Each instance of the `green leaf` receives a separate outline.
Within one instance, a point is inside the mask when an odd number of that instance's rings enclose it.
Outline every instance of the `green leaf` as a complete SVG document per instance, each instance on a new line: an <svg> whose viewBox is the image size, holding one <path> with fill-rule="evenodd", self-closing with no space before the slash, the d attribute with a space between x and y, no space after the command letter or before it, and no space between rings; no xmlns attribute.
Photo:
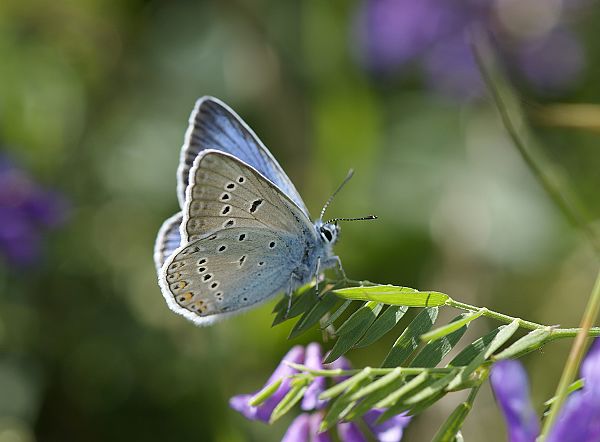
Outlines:
<svg viewBox="0 0 600 442"><path fill-rule="evenodd" d="M379 285L381 286L358 287L353 287L335 290L334 293L343 298L348 299L367 301L374 301L390 305L399 305L411 307L431 307L444 305L448 299L450 299L448 295L438 292L428 291L423 293L411 288L388 285Z"/></svg>
<svg viewBox="0 0 600 442"><path fill-rule="evenodd" d="M321 329L324 329L328 327L334 323L344 312L352 303L354 301L350 300L345 300L342 304L321 326Z"/></svg>
<svg viewBox="0 0 600 442"><path fill-rule="evenodd" d="M373 408L377 408L377 404L381 401L384 400L401 388L402 386L406 384L406 380L402 377L401 377L372 392L362 399L357 404L346 417L347 420L353 420L361 416Z"/></svg>
<svg viewBox="0 0 600 442"><path fill-rule="evenodd" d="M370 378L372 374L372 370L371 367L367 367L358 373L351 377L331 387L323 392L319 395L319 399L324 400L331 399L339 395L348 389L361 382L362 380Z"/></svg>
<svg viewBox="0 0 600 442"><path fill-rule="evenodd" d="M307 285L298 290L293 296L291 306L288 313L289 297L284 295L280 301L276 305L273 310L273 313L277 313L271 326L277 325L289 319L293 318L302 314L309 310L312 306L318 302L318 298L315 291L314 284L310 285Z"/></svg>
<svg viewBox="0 0 600 442"><path fill-rule="evenodd" d="M480 354L488 349L490 344L502 329L503 329L507 326L500 326L482 337L479 338L468 345L457 355L449 362L448 366L453 366L455 367L468 365L472 361Z"/></svg>
<svg viewBox="0 0 600 442"><path fill-rule="evenodd" d="M367 378L362 378L351 386L331 404L328 411L321 424L320 431L327 431L337 423L346 417L347 415L357 402L351 399L352 397L353 393L371 381Z"/></svg>
<svg viewBox="0 0 600 442"><path fill-rule="evenodd" d="M356 344L375 320L382 308L381 304L374 302L368 302L351 315L340 327L337 332L338 337L332 349L325 359L323 363L331 363L337 359L349 350Z"/></svg>
<svg viewBox="0 0 600 442"><path fill-rule="evenodd" d="M365 334L355 346L357 348L365 347L374 343L384 336L388 332L398 323L408 310L409 307L403 306L389 306L376 320L367 331Z"/></svg>
<svg viewBox="0 0 600 442"><path fill-rule="evenodd" d="M433 438L431 442L453 442L456 438L456 436L472 407L468 402L461 402L455 409L441 426Z"/></svg>
<svg viewBox="0 0 600 442"><path fill-rule="evenodd" d="M409 405L412 404L416 404L423 401L444 390L446 386L450 383L457 373L456 371L450 373L435 381L431 382L431 384L420 390L412 396L408 397L404 402Z"/></svg>
<svg viewBox="0 0 600 442"><path fill-rule="evenodd" d="M423 309L407 327L397 340L383 362L381 367L387 367L400 366L412 353L419 346L419 336L431 329L437 318L439 308L437 307Z"/></svg>
<svg viewBox="0 0 600 442"><path fill-rule="evenodd" d="M499 327L480 339L483 343L487 342L472 359L466 367L464 367L448 386L448 390L454 390L469 387L471 374L475 372L495 350L501 347L514 333L518 327L518 322L514 320L511 324ZM458 358L459 354L451 363Z"/></svg>
<svg viewBox="0 0 600 442"><path fill-rule="evenodd" d="M527 334L515 342L507 348L494 356L494 360L498 360L517 357L522 354L527 353L542 346L551 334L552 328L550 327L545 327L540 329L537 329Z"/></svg>
<svg viewBox="0 0 600 442"><path fill-rule="evenodd" d="M468 324L472 321L478 318L484 314L488 310L482 307L478 312L469 314L463 314L461 319L455 320L446 325L433 330L421 336L421 340L425 342L429 341L433 341L441 338L457 330L463 326Z"/></svg>
<svg viewBox="0 0 600 442"><path fill-rule="evenodd" d="M503 345L512 337L519 327L519 321L516 319L506 326L504 326L493 342L487 350L485 354L485 359L487 359Z"/></svg>
<svg viewBox="0 0 600 442"><path fill-rule="evenodd" d="M425 345L410 364L411 367L434 367L444 358L463 336L468 326L468 322L457 329L456 329L451 333ZM451 325L455 322L463 323L463 318L469 314L461 314L454 318L448 325Z"/></svg>
<svg viewBox="0 0 600 442"><path fill-rule="evenodd" d="M323 295L312 307L308 312L307 310L294 326L289 335L288 339L295 338L319 322L320 319L338 302L338 298L330 292Z"/></svg>
<svg viewBox="0 0 600 442"><path fill-rule="evenodd" d="M375 381L370 383L366 386L357 391L352 395L351 400L357 400L367 395L371 394L377 390L386 386L403 376L402 367L397 367L389 373L381 377Z"/></svg>
<svg viewBox="0 0 600 442"><path fill-rule="evenodd" d="M269 422L273 423L287 413L297 403L301 400L310 382L311 378L305 376L294 378L291 383L291 388L290 390L277 405L272 412Z"/></svg>
<svg viewBox="0 0 600 442"><path fill-rule="evenodd" d="M575 381L576 382L571 383L567 389L567 394L571 394L571 393L580 389L584 387L584 380L585 379L581 378ZM544 402L544 406L547 408L551 405L556 401L556 396L555 396ZM545 412L544 415L546 414Z"/></svg>
<svg viewBox="0 0 600 442"><path fill-rule="evenodd" d="M418 388L426 382L429 378L429 373L425 371L423 372L406 383L397 390L386 397L376 404L374 408L390 408L400 400L414 390Z"/></svg>
<svg viewBox="0 0 600 442"><path fill-rule="evenodd" d="M256 394L253 396L249 402L249 406L257 406L263 403L275 393L280 386L283 380L281 377L274 382L269 384L262 389Z"/></svg>

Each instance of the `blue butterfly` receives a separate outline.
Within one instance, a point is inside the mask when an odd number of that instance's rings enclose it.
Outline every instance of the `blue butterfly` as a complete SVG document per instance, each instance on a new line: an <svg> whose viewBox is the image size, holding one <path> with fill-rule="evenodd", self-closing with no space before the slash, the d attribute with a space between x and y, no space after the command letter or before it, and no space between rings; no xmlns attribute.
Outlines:
<svg viewBox="0 0 600 442"><path fill-rule="evenodd" d="M203 97L197 101L186 134L177 175L178 181L177 192L181 211L165 221L159 231L155 245L154 258L162 293L171 309L198 324L204 325L255 306L282 292L290 295L297 288L309 282L323 270L342 263L332 250L340 231L336 218L325 223L322 218L332 196L324 207L318 220L311 222L308 211L297 190L273 156L241 118L224 103L214 97Z"/></svg>

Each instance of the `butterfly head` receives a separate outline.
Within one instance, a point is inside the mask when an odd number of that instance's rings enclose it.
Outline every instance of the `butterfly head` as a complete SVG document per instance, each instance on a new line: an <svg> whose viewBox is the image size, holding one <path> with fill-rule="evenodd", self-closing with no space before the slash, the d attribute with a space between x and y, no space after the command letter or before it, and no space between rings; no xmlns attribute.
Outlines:
<svg viewBox="0 0 600 442"><path fill-rule="evenodd" d="M316 227L319 234L324 243L332 245L336 242L339 236L340 230L340 226L335 222L321 222L317 223Z"/></svg>

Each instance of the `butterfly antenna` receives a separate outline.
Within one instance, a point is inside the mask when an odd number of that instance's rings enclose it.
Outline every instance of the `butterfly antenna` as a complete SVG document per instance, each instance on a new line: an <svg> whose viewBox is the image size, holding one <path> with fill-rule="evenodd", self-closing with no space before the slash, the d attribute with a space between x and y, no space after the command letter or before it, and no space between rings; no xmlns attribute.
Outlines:
<svg viewBox="0 0 600 442"><path fill-rule="evenodd" d="M353 218L335 218L327 221L326 224L335 223L339 221L350 221L369 220L373 220L378 219L378 217L374 215L369 215L369 216Z"/></svg>
<svg viewBox="0 0 600 442"><path fill-rule="evenodd" d="M352 177L354 173L354 169L350 169L347 175L343 181L338 187L333 194L332 194L323 207L321 211L319 219L322 219L328 207L333 200L334 198L337 194Z"/></svg>

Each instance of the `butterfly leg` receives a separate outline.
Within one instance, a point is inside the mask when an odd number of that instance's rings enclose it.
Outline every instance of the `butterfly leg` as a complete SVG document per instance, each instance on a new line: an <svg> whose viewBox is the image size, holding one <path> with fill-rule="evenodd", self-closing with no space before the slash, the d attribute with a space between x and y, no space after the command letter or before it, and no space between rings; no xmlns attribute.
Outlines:
<svg viewBox="0 0 600 442"><path fill-rule="evenodd" d="M298 279L298 278L296 274L292 272L290 276L289 286L286 295L288 298L288 304L285 316L285 318L287 318L289 314L291 308L292 302L294 283L294 279Z"/></svg>
<svg viewBox="0 0 600 442"><path fill-rule="evenodd" d="M317 259L315 275L315 292L318 299L320 299L319 286L319 274L321 262L321 258L320 255Z"/></svg>
<svg viewBox="0 0 600 442"><path fill-rule="evenodd" d="M339 256L333 256L332 258L336 263L340 272L344 282L347 282L348 280L348 279L342 265L341 258L340 260Z"/></svg>

